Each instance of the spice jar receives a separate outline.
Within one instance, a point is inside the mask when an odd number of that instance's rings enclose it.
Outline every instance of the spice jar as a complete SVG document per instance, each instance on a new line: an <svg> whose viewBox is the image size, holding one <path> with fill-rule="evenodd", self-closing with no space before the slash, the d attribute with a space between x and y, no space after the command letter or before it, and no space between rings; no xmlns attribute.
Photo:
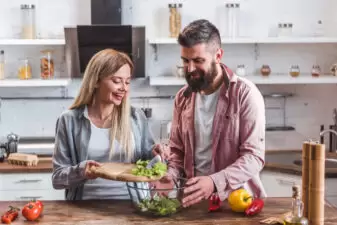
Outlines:
<svg viewBox="0 0 337 225"><path fill-rule="evenodd" d="M245 65L241 64L239 65L238 65L235 73L239 76L246 76L246 70Z"/></svg>
<svg viewBox="0 0 337 225"><path fill-rule="evenodd" d="M34 39L36 38L35 21L35 5L29 5L23 4L25 5L21 5L21 37L24 39Z"/></svg>
<svg viewBox="0 0 337 225"><path fill-rule="evenodd" d="M170 37L176 37L177 32L176 21L177 8L176 4L169 4L169 9L170 13L169 20L169 25Z"/></svg>
<svg viewBox="0 0 337 225"><path fill-rule="evenodd" d="M262 76L269 76L271 72L270 66L268 65L262 65L261 70L260 71Z"/></svg>
<svg viewBox="0 0 337 225"><path fill-rule="evenodd" d="M298 65L292 65L289 70L289 74L293 77L298 77L300 74L300 69Z"/></svg>
<svg viewBox="0 0 337 225"><path fill-rule="evenodd" d="M32 76L31 66L30 65L28 59L25 59L20 61L20 65L18 71L18 78L21 79L30 79Z"/></svg>
<svg viewBox="0 0 337 225"><path fill-rule="evenodd" d="M42 55L40 61L40 67L41 73L40 75L42 79L46 79L53 78L54 76L54 61L52 57L52 51L50 50L44 50L46 51L41 51Z"/></svg>
<svg viewBox="0 0 337 225"><path fill-rule="evenodd" d="M319 77L321 72L320 66L318 65L313 65L311 73L312 75L312 77Z"/></svg>

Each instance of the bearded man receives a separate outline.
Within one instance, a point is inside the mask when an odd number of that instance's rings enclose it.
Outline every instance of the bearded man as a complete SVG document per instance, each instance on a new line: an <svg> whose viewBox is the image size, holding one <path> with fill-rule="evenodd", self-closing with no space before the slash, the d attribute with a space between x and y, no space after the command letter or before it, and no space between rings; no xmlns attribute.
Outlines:
<svg viewBox="0 0 337 225"><path fill-rule="evenodd" d="M221 62L224 52L221 45L221 40L218 29L207 20L196 20L185 27L178 37L178 41L181 47L181 58L183 62L187 84L177 94L175 98L172 124L169 143L170 155L168 159L169 173L168 179L182 176L183 172L188 179L184 191L183 206L186 207L208 198L213 194L217 194L223 202L233 190L244 188L255 197L267 197L259 175L264 166L265 150L265 109L264 100L259 90L252 82L236 75L225 65Z"/></svg>

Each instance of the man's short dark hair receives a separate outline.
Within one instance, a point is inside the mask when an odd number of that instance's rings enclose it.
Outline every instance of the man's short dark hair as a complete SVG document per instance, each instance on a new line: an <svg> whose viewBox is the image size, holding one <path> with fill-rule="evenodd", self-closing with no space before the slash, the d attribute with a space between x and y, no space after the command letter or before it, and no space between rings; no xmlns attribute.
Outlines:
<svg viewBox="0 0 337 225"><path fill-rule="evenodd" d="M203 19L199 19L201 20L196 20L187 25L179 35L178 38L178 42L181 46L185 47L189 47L188 48L201 43L210 44L215 47L217 48L221 47L221 40L220 36L219 31L212 23L207 20Z"/></svg>

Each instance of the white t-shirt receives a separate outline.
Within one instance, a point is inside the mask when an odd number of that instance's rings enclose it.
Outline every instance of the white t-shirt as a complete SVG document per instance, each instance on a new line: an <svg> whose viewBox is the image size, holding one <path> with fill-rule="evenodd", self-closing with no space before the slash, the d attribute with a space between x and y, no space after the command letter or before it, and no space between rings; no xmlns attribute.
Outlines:
<svg viewBox="0 0 337 225"><path fill-rule="evenodd" d="M121 148L118 141L114 141L115 147L114 151L116 152L110 161L109 159L110 145L110 128L99 128L95 126L91 121L91 134L88 147L88 160L94 160L101 163L105 162L120 162L125 160L125 154L120 155ZM98 178L94 179L87 180L84 185L83 194L83 199L130 199L129 194L125 182L114 181ZM89 119L86 108L85 115Z"/></svg>
<svg viewBox="0 0 337 225"><path fill-rule="evenodd" d="M217 105L220 88L213 93L209 95L203 95L198 92L196 96L194 120L195 134L195 154L194 158L195 168L195 176L209 175L211 170L212 156L212 136L213 120Z"/></svg>

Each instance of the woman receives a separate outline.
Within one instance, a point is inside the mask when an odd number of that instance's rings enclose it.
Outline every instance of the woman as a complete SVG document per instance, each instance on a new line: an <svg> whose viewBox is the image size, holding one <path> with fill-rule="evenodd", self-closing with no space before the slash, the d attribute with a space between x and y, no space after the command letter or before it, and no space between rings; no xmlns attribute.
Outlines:
<svg viewBox="0 0 337 225"><path fill-rule="evenodd" d="M53 156L53 171L52 180L54 189L65 189L66 200L97 199L128 199L129 195L125 183L98 178L90 173L90 166L100 166L102 162L135 162L139 159L149 159L153 157L151 153L152 149L159 151L161 145L156 145L149 129L146 118L143 112L130 106L128 94L131 76L134 67L132 62L126 54L110 49L106 49L95 54L89 62L85 71L80 91L70 109L61 114L56 123L56 129L55 148Z"/></svg>

